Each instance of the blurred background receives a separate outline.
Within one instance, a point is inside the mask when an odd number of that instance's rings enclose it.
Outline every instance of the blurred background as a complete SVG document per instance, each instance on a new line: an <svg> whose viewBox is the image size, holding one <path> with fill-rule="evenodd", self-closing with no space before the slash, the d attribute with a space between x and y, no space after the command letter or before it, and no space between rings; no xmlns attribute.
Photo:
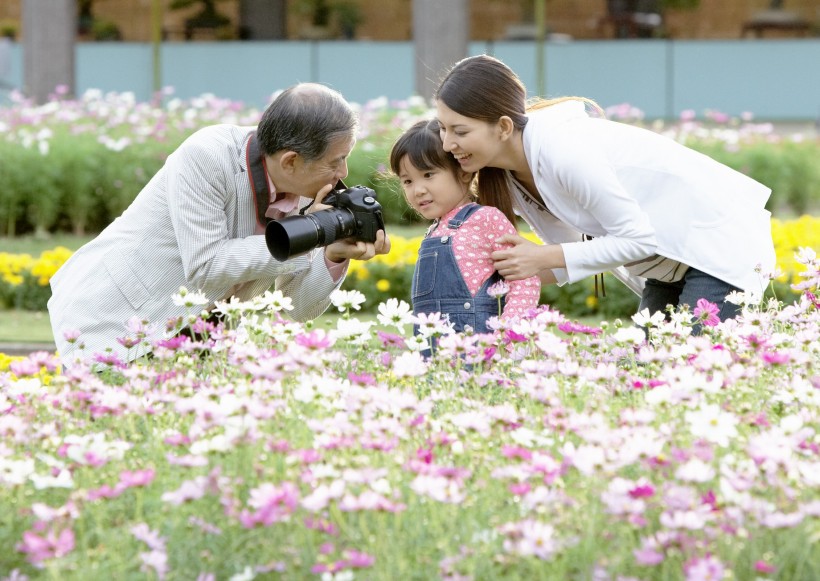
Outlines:
<svg viewBox="0 0 820 581"><path fill-rule="evenodd" d="M162 87L173 87L176 96L187 99L206 92L255 106L264 106L273 91L298 81L319 81L334 86L350 100L362 102L381 96L401 100L414 93L428 98L445 68L467 54L490 53L502 58L519 73L532 94L549 95L581 94L608 106L625 102L640 108L650 118L672 118L689 109L701 116L707 107L735 115L751 111L759 119L790 121L818 120L820 112L820 0L3 0L0 6L0 88L17 88L43 102L58 84L67 86L74 95L89 89L133 92L138 100L146 100Z"/></svg>

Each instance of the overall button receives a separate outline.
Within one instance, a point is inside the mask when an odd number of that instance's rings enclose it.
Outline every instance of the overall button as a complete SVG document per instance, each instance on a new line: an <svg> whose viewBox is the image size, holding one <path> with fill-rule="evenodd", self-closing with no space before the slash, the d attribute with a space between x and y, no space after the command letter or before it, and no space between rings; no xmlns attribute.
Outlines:
<svg viewBox="0 0 820 581"><path fill-rule="evenodd" d="M440 239L442 244L446 244L449 239L449 236L444 236Z"/></svg>
<svg viewBox="0 0 820 581"><path fill-rule="evenodd" d="M471 305L471 303L467 302L464 303L464 308L466 309L470 309Z"/></svg>

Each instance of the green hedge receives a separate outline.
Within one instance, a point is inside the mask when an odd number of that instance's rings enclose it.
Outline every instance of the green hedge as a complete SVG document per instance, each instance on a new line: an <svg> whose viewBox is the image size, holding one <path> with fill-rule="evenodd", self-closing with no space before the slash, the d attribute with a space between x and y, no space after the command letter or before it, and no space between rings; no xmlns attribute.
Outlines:
<svg viewBox="0 0 820 581"><path fill-rule="evenodd" d="M0 108L0 161L0 235L12 236L26 233L69 232L76 234L100 231L122 212L185 137L202 126L223 122L249 124L258 121L258 111L238 111L238 105L212 98L189 102L173 100L164 105L132 102L117 96L97 96L36 107L25 103ZM731 125L704 127L693 133L691 123L685 126L653 126L649 129L662 131L773 188L769 209L790 214L801 214L820 208L820 141L798 140L747 131ZM407 206L395 180L385 175L389 151L400 132L419 117L431 117L434 113L420 98L397 104L378 99L361 107L362 133L349 161L348 185L363 184L376 190L389 224L411 223L417 219Z"/></svg>

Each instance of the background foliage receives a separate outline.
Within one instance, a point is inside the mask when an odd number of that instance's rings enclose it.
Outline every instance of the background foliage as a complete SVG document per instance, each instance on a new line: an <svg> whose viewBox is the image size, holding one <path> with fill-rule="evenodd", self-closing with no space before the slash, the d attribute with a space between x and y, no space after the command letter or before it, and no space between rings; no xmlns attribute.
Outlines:
<svg viewBox="0 0 820 581"><path fill-rule="evenodd" d="M261 112L236 103L207 96L186 102L161 94L151 103L136 103L131 95L90 92L76 100L55 100L39 107L18 97L11 106L0 108L0 160L0 235L10 236L31 233L41 236L57 232L98 232L117 217L163 164L167 156L193 131L213 123L256 124ZM734 168L773 188L769 206L779 214L798 215L820 208L820 142L801 135L779 136L769 124L758 124L713 114L706 123L683 119L673 125L660 122L644 125L648 129L661 132ZM417 220L404 201L396 182L387 174L386 164L391 146L402 130L420 118L434 115L428 104L418 97L391 103L382 97L359 106L361 129L357 145L349 159L348 185L363 184L376 190L389 224L409 224ZM628 123L643 124L641 111L620 105L606 110L609 117Z"/></svg>

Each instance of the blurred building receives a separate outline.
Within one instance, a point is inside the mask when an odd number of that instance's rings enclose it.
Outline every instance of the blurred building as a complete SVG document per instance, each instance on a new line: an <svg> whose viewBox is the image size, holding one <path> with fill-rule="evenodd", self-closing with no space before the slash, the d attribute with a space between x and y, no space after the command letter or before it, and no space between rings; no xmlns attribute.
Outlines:
<svg viewBox="0 0 820 581"><path fill-rule="evenodd" d="M151 11L155 1L161 7L164 38L169 41L254 39L253 22L255 12L247 12L250 5L255 10L270 8L270 13L277 15L273 32L266 32L265 39L278 38L294 40L349 38L384 41L404 41L412 38L412 0L76 0L82 17L78 19L80 40L117 40L143 42L151 40ZM742 36L785 37L816 36L820 30L820 0L806 0L544 0L547 32L555 39L595 39L633 37L655 37L679 39L735 39ZM473 40L531 39L536 34L534 0L470 0L470 35ZM21 0L4 0L0 5L0 35L20 36ZM175 4L189 5L172 9Z"/></svg>

